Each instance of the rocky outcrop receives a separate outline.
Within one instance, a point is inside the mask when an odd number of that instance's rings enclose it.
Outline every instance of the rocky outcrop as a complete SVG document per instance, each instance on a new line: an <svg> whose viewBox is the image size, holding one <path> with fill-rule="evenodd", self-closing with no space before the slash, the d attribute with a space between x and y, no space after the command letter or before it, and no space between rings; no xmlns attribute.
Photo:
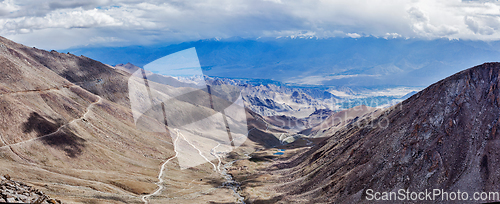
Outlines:
<svg viewBox="0 0 500 204"><path fill-rule="evenodd" d="M58 204L62 203L60 200L54 199L45 194L41 191L23 183L18 181L11 180L9 175L5 175L0 178L1 179L0 186L0 202L9 203L24 203L47 204Z"/></svg>

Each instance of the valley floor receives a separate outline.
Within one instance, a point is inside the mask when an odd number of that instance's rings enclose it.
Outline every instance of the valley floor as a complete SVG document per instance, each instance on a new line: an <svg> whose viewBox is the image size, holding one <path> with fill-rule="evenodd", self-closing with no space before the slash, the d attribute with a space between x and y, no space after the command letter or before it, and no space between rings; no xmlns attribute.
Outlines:
<svg viewBox="0 0 500 204"><path fill-rule="evenodd" d="M279 169L280 164L287 163L294 157L308 150L313 146L318 144L326 138L313 138L309 139L305 138L301 138L292 143L277 147L259 150L249 155L251 157L245 157L242 155L237 155L244 159L239 159L227 170L240 185L239 192L245 199L245 203L265 204L268 203L289 203L286 200L286 195L278 190L279 187L285 183Z"/></svg>

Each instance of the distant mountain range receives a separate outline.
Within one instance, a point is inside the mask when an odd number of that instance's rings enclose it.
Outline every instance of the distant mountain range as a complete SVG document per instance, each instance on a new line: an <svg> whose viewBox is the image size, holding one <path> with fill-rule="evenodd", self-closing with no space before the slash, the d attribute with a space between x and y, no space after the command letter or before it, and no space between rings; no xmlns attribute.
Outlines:
<svg viewBox="0 0 500 204"><path fill-rule="evenodd" d="M427 86L460 70L489 61L498 61L500 57L500 42L469 41L441 39L433 40L397 39L388 39L368 37L363 38L295 39L288 38L251 40L236 38L217 40L204 40L171 45L133 46L125 47L86 47L70 49L62 51L90 57L111 65L123 63L127 61L140 67L159 58L187 48L195 47L202 67L207 76L260 80L265 83L283 83L291 85L308 86L328 86L367 87L372 88L406 86Z"/></svg>

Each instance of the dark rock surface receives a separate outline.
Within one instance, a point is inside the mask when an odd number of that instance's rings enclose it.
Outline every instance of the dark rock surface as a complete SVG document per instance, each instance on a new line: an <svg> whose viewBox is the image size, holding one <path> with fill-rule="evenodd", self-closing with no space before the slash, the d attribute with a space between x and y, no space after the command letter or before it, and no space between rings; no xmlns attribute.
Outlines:
<svg viewBox="0 0 500 204"><path fill-rule="evenodd" d="M63 203L59 200L50 198L49 196L31 186L25 184L21 182L17 181L10 180L10 176L6 175L1 177L0 188L0 202L7 203L25 203L48 204L58 204Z"/></svg>

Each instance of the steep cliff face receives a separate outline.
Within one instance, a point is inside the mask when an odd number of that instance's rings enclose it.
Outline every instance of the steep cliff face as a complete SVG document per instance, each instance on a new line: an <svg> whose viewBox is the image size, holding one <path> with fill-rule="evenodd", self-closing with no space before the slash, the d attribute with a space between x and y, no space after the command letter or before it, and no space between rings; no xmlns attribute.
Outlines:
<svg viewBox="0 0 500 204"><path fill-rule="evenodd" d="M308 200L312 202L352 202L365 201L367 188L381 192L402 189L417 191L440 189L447 191L500 191L500 173L496 170L500 168L500 150L498 146L500 142L500 63L486 63L458 73L432 85L396 106L384 111L373 118L365 118L357 124L351 124L339 130L328 139L290 162L277 165L287 182L280 190L286 193L285 200L293 201Z"/></svg>

